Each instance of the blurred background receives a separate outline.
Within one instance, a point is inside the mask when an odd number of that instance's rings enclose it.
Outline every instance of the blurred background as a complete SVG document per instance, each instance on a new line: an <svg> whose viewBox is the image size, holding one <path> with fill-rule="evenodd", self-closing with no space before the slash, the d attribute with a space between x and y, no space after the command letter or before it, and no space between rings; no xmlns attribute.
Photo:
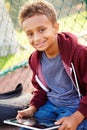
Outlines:
<svg viewBox="0 0 87 130"><path fill-rule="evenodd" d="M30 82L29 77L30 70L25 72L25 68L24 71L22 68L24 68L26 67L28 62L28 58L30 55L34 50L29 44L25 34L19 24L18 17L20 7L26 2L30 0L0 0L0 84L6 88L7 85L8 87L8 83L13 84L14 81L17 85L18 82L23 82L25 83L26 80L28 80L27 85L28 87ZM47 0L50 2L54 5L58 15L58 21L60 25L60 27L59 32L63 31L67 31L72 32L72 33L77 35L81 44L87 46L87 0ZM14 79L12 79L14 76L12 72L14 72L16 78ZM23 71L18 71L21 67L22 70ZM25 76L23 79L23 74L25 74ZM8 78L8 75L10 75L10 78ZM0 92L2 87L1 88L0 86Z"/></svg>

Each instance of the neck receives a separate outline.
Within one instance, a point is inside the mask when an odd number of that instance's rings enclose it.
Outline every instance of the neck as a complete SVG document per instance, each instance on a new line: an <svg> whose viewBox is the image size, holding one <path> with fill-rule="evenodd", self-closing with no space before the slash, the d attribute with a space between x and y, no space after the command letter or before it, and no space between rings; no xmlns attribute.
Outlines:
<svg viewBox="0 0 87 130"><path fill-rule="evenodd" d="M46 51L45 52L46 56L49 58L53 58L57 56L60 52L59 50L58 41L56 40L57 41L53 44L52 45L50 48L52 48Z"/></svg>

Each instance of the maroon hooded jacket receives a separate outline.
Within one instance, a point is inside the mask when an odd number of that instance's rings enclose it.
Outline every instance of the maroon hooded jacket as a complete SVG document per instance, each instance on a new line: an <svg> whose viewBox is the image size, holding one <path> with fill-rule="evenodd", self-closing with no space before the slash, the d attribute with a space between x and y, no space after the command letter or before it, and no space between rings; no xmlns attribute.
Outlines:
<svg viewBox="0 0 87 130"><path fill-rule="evenodd" d="M68 75L71 79L78 93L79 97L82 96L80 101L80 105L78 109L87 119L87 48L79 44L76 36L68 32L61 32L63 33L59 33L57 38L58 40L58 44L62 61L63 64L66 71ZM41 69L41 62L40 64L42 52L38 51L34 51L36 52L33 52L29 59L29 64L33 72L32 83L35 88L36 88L33 94L35 94L34 95L30 103L30 105L34 105L37 109L41 106L44 105L47 99L47 94L46 96L47 91L45 91L48 90L49 92L49 88L46 83L43 75ZM46 87L46 90L45 89Z"/></svg>

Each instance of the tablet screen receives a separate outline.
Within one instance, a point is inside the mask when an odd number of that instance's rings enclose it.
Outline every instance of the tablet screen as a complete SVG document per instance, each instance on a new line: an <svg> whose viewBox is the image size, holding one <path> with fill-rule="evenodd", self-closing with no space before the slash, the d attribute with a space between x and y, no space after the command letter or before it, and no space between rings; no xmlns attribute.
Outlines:
<svg viewBox="0 0 87 130"><path fill-rule="evenodd" d="M18 123L23 124L29 126L31 126L37 128L41 128L42 129L50 127L55 126L55 125L53 121L49 121L46 119L40 119L42 118L37 119L33 117L31 117L27 119L21 119L17 120Z"/></svg>
<svg viewBox="0 0 87 130"><path fill-rule="evenodd" d="M11 124L16 125L21 127L21 126L26 128L30 128L39 130L43 129L44 130L48 129L46 130L51 130L55 128L56 128L60 127L54 124L55 121L51 120L50 121L47 119L40 119L42 118L38 119L34 118L35 117L31 117L29 118L23 119L25 118L21 119L17 120L18 119L9 119L7 122L7 123L10 122L9 124ZM6 121L5 122L6 124Z"/></svg>

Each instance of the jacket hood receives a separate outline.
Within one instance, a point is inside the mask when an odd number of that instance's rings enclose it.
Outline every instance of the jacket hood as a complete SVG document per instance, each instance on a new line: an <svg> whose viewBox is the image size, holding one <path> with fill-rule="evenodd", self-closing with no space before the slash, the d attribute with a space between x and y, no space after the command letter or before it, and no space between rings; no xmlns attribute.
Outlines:
<svg viewBox="0 0 87 130"><path fill-rule="evenodd" d="M78 43L78 40L76 36L68 32L61 32L63 33L59 33L58 36L58 44L61 55L61 56L65 56L61 58L66 62L67 61L69 61L69 65L70 64L75 51L76 47Z"/></svg>
<svg viewBox="0 0 87 130"><path fill-rule="evenodd" d="M60 52L60 56L61 55L63 61L67 62L68 60L68 65L70 66L72 58L74 54L76 47L78 43L77 37L74 35L68 32L62 32L57 35L58 44ZM34 63L40 63L39 59L41 58L42 54L43 53L36 50L37 51L33 52L29 59L29 63L32 69L33 71L34 70L34 72L37 70L35 69L35 71L34 68L37 68L37 66L39 65L35 64ZM34 66L35 67L31 66L31 64L33 61Z"/></svg>

